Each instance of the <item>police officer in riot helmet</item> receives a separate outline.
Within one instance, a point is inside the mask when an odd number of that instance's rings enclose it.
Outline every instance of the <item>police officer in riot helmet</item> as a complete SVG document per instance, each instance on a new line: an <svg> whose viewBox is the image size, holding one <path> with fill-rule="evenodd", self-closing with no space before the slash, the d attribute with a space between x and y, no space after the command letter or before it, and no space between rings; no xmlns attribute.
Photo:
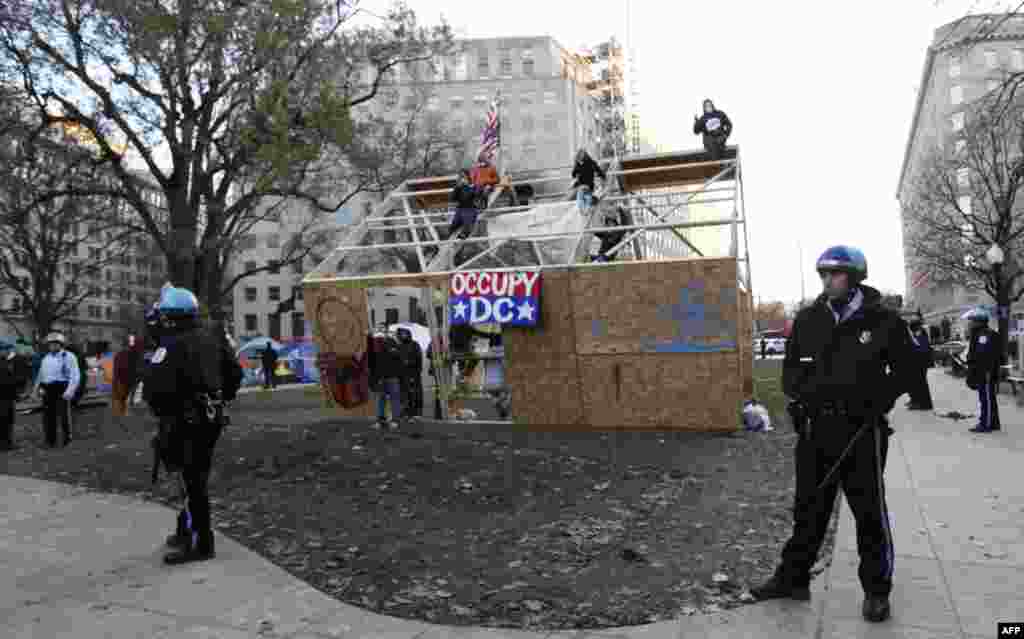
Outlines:
<svg viewBox="0 0 1024 639"><path fill-rule="evenodd" d="M786 348L782 379L784 391L790 402L789 411L799 435L796 450L796 490L793 534L782 550L782 559L772 579L751 591L758 600L781 598L809 600L810 574L826 533L838 490L841 486L856 520L860 560L859 577L865 596L861 613L867 621L879 622L889 618L894 555L889 515L886 508L883 478L890 429L886 417L898 398L909 388L908 376L914 363L907 332L899 314L882 306L880 292L862 283L868 273L864 254L852 247L838 246L827 249L816 263L825 290L814 303L797 314Z"/></svg>
<svg viewBox="0 0 1024 639"><path fill-rule="evenodd" d="M979 423L968 430L975 433L985 433L1001 430L1001 426L996 396L1001 360L1001 341L998 333L988 327L990 318L988 312L982 308L973 308L961 317L969 322L970 339L967 362L967 377L966 382L969 388L978 392L980 409L979 414Z"/></svg>
<svg viewBox="0 0 1024 639"><path fill-rule="evenodd" d="M188 289L166 286L161 293L156 317L150 316L150 327L155 333L157 346L145 374L144 398L160 421L160 430L154 442L162 462L168 470L181 472L188 506L179 516L175 534L168 538L168 544L178 550L165 556L164 561L170 565L213 558L215 552L210 516L208 484L214 446L226 421L222 411L222 402L234 400L242 378L242 371L223 336L215 335L199 326L198 300Z"/></svg>

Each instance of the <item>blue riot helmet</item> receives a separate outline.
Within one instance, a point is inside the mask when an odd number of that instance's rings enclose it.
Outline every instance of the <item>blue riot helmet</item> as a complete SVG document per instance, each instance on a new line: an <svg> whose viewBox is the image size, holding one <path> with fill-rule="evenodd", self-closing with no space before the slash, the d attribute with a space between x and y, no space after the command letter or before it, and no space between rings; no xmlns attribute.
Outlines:
<svg viewBox="0 0 1024 639"><path fill-rule="evenodd" d="M839 245L828 248L821 254L816 263L816 269L819 273L828 272L847 272L850 276L851 284L857 284L866 279L868 273L866 258L860 250L853 247Z"/></svg>
<svg viewBox="0 0 1024 639"><path fill-rule="evenodd" d="M198 317L199 305L196 296L188 289L173 286L163 288L158 305L158 309L162 324L169 328L180 328L193 324Z"/></svg>
<svg viewBox="0 0 1024 639"><path fill-rule="evenodd" d="M972 308L962 315L961 319L973 322L979 322L987 324L990 320L990 316L987 310L981 307Z"/></svg>

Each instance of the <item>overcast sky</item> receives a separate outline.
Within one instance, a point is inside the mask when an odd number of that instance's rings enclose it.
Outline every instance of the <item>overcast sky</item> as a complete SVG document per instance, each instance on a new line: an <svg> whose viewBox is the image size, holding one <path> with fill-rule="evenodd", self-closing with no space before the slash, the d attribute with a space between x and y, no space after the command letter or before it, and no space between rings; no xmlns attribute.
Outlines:
<svg viewBox="0 0 1024 639"><path fill-rule="evenodd" d="M820 288L812 263L828 245L843 243L861 247L869 261L869 284L904 293L903 262L896 188L926 49L937 27L970 11L991 10L1008 4L978 0L862 0L856 2L777 0L719 0L713 3L667 3L655 0L633 0L633 28L641 106L641 126L652 141L678 150L699 148L699 139L691 134L692 119L704 97L710 97L729 114L736 128L731 139L742 147L755 293L763 300L797 300L801 292L797 240L801 241L808 296ZM624 2L602 4L583 0L492 2L476 0L407 0L423 21L432 22L442 17L469 37L553 35L567 49L596 43L614 34L624 40Z"/></svg>

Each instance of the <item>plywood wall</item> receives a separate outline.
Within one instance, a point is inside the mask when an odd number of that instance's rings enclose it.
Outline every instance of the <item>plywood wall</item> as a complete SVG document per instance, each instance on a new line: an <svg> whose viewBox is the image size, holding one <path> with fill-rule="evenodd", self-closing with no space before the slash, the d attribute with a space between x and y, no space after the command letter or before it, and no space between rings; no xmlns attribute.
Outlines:
<svg viewBox="0 0 1024 639"><path fill-rule="evenodd" d="M739 427L739 410L748 384L750 328L743 317L743 304L736 285L737 265L733 259L697 259L689 260L586 266L544 273L541 326L531 329L507 328L504 332L507 378L512 391L515 416L532 428L734 430Z"/></svg>

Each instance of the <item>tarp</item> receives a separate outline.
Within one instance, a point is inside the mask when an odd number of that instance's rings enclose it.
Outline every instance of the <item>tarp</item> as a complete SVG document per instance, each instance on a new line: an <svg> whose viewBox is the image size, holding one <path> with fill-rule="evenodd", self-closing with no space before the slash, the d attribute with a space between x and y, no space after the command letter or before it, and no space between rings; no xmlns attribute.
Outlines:
<svg viewBox="0 0 1024 639"><path fill-rule="evenodd" d="M278 358L275 372L277 383L319 383L319 370L316 364L317 349L312 340L306 338L284 341L279 341L266 337L257 337L245 343L237 352L239 362L243 370L243 386L261 385L264 379L261 352L268 342L277 354Z"/></svg>
<svg viewBox="0 0 1024 639"><path fill-rule="evenodd" d="M540 204L525 212L507 214L487 219L488 236L518 236L543 233L578 233L584 229L585 219L581 214L575 202L556 202ZM538 241L537 245L546 263L553 264L564 264L572 261L577 239L574 235L569 237ZM491 246L496 246L500 240L491 240Z"/></svg>

